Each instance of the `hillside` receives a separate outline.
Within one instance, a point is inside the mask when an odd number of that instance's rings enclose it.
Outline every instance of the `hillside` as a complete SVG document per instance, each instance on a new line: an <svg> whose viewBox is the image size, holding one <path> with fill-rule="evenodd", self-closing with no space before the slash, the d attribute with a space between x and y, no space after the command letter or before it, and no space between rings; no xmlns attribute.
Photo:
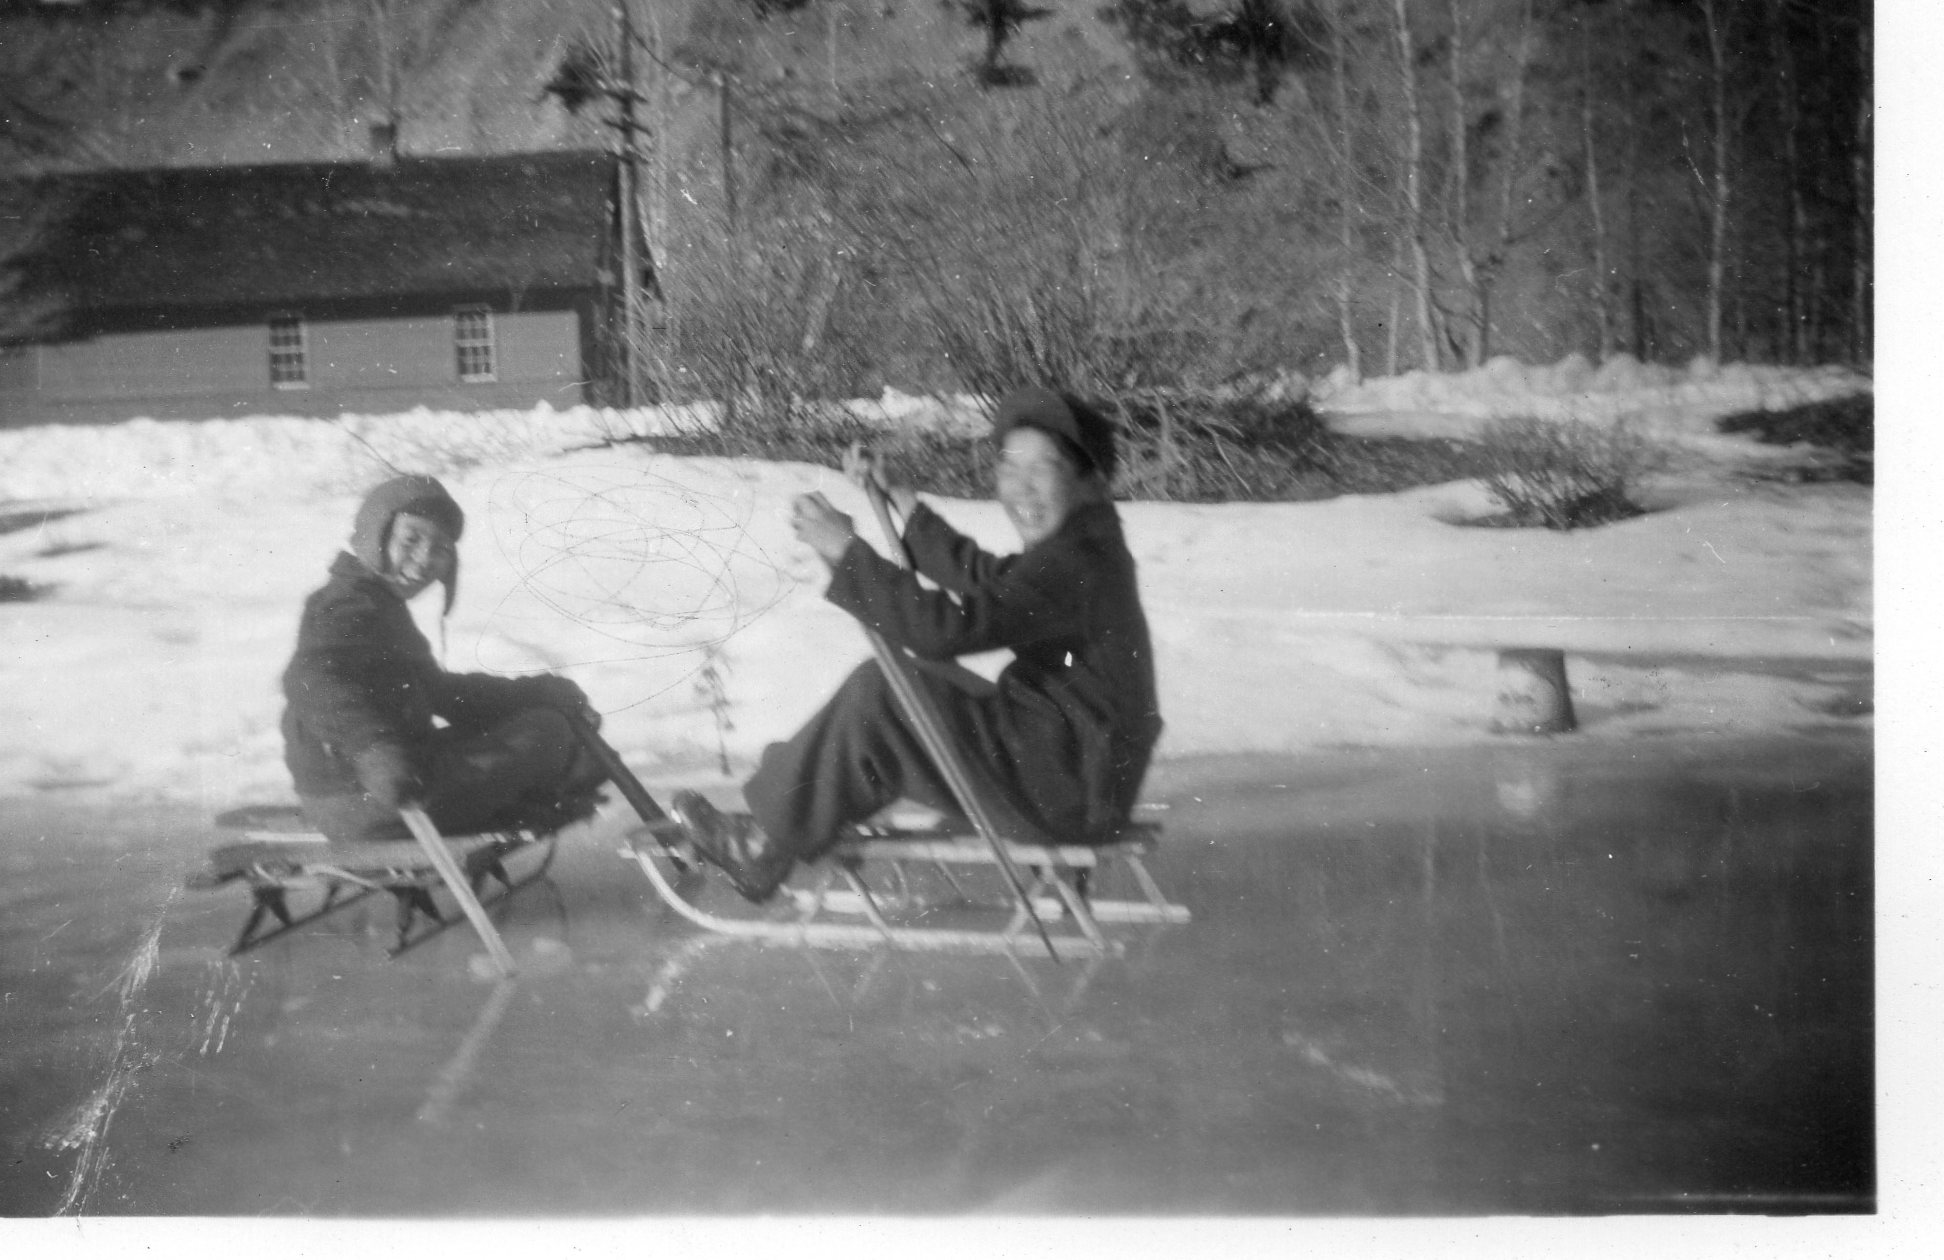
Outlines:
<svg viewBox="0 0 1944 1260"><path fill-rule="evenodd" d="M0 8L0 74L8 116L0 124L0 160L24 169L109 165L138 167L257 162L355 160L368 152L370 126L385 120L393 76L402 155L505 152L602 145L605 132L592 118L574 116L544 90L569 46L610 34L612 0L228 0L83 3L72 5L17 3ZM661 0L635 6L645 39L659 43L672 64L667 84L677 149L714 125L716 102L702 87L711 68L726 68L754 86L828 100L833 67L840 96L858 102L889 78L944 81L963 76L983 37L936 2L773 5L770 11L746 0ZM1076 47L1087 57L1129 60L1125 44L1087 5L1067 5L1054 21L1029 23L1015 39L1015 60L1036 65L1052 87L1071 77ZM643 84L653 84L656 70L644 53Z"/></svg>
<svg viewBox="0 0 1944 1260"><path fill-rule="evenodd" d="M1207 383L1289 367L1317 374L1346 362L1359 374L1627 352L1644 361L1864 362L1870 357L1868 7L1727 5L1711 27L1694 5L1560 8L1481 0L1454 7L1421 0L1052 0L1030 9L994 56L964 4L930 0L636 0L638 121L649 130L642 208L670 301L648 354L663 393L781 399L1054 377L1092 388ZM0 161L7 171L363 159L389 119L401 157L607 146L615 130L609 102L549 92L568 65L620 67L611 0L17 0L0 8Z"/></svg>

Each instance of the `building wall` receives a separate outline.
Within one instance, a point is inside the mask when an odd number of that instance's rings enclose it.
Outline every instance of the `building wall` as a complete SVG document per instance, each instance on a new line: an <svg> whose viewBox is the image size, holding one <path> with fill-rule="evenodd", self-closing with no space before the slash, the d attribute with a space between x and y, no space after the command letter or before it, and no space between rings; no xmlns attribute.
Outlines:
<svg viewBox="0 0 1944 1260"><path fill-rule="evenodd" d="M0 425L115 422L134 418L195 419L268 414L326 415L393 412L420 406L452 410L525 409L543 401L560 408L583 402L582 332L576 311L494 312L495 382L460 382L451 314L306 321L308 387L275 389L269 381L269 324L109 333L84 340L42 345L0 354Z"/></svg>

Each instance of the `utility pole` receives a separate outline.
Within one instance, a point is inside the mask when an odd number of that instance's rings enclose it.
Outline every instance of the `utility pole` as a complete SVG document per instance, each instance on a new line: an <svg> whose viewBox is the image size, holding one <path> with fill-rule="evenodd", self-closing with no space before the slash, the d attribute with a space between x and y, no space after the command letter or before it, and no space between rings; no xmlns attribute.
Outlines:
<svg viewBox="0 0 1944 1260"><path fill-rule="evenodd" d="M630 0L617 0L612 7L614 30L609 44L578 42L570 49L544 90L558 97L571 114L597 101L601 110L612 105L614 114L601 116L600 123L615 130L615 260L619 267L619 328L615 338L613 366L618 369L621 404L631 407L651 401L652 383L643 379L650 355L647 299L663 297L657 264L645 235L640 203L642 158L637 137L656 130L637 121L636 104L648 100L637 89L635 79L635 33ZM658 103L650 102L660 123Z"/></svg>

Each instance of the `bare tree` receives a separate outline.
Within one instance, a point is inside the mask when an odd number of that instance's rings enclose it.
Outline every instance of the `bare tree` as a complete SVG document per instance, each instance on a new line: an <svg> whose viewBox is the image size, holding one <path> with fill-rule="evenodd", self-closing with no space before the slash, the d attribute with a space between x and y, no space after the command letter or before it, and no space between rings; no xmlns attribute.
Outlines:
<svg viewBox="0 0 1944 1260"><path fill-rule="evenodd" d="M1053 10L1028 4L1023 0L942 0L946 7L962 16L969 24L983 30L985 35L984 53L975 71L980 83L986 86L1010 86L1033 81L1030 72L1004 63L1004 48L1026 22L1044 19L1052 15Z"/></svg>
<svg viewBox="0 0 1944 1260"><path fill-rule="evenodd" d="M1867 19L1859 25L1859 55L1862 86L1856 108L1854 147L1850 166L1854 204L1852 215L1852 274L1850 323L1851 357L1858 362L1868 361L1873 353L1870 292L1872 287L1870 214L1873 99L1872 59L1872 26Z"/></svg>
<svg viewBox="0 0 1944 1260"><path fill-rule="evenodd" d="M1787 28L1786 0L1770 0L1769 8L1772 66L1783 141L1784 176L1789 207L1784 234L1784 313L1786 329L1783 341L1789 360L1800 363L1809 359L1807 312L1800 282L1801 261L1809 231L1800 152L1800 102L1791 40Z"/></svg>
<svg viewBox="0 0 1944 1260"><path fill-rule="evenodd" d="M1427 230L1422 188L1425 161L1423 112L1419 96L1415 45L1409 13L1409 0L1391 0L1406 123L1405 188L1406 227L1415 274L1414 295L1422 367L1428 371L1438 371L1441 364L1433 306L1433 278L1427 243Z"/></svg>
<svg viewBox="0 0 1944 1260"><path fill-rule="evenodd" d="M1591 17L1583 11L1578 15L1581 82L1580 124L1585 174L1585 193L1589 214L1592 280L1589 287L1593 303L1597 330L1598 358L1602 363L1612 356L1614 345L1614 321L1610 303L1609 262L1607 248L1607 228L1601 180L1595 104L1597 89L1592 54L1593 38Z"/></svg>
<svg viewBox="0 0 1944 1260"><path fill-rule="evenodd" d="M1395 376L1399 371L1403 292L1406 286L1402 265L1402 249L1395 251L1394 265L1391 269L1391 282L1389 286L1389 304L1385 343L1384 376Z"/></svg>
<svg viewBox="0 0 1944 1260"><path fill-rule="evenodd" d="M733 89L734 79L726 72L718 72L716 76L719 109L718 122L719 157L724 198L725 229L732 241L738 233L738 210L735 171L733 126L734 112Z"/></svg>
<svg viewBox="0 0 1944 1260"><path fill-rule="evenodd" d="M1469 113L1463 84L1466 70L1467 34L1463 16L1468 0L1449 0L1450 34L1449 66L1452 194L1448 201L1448 230L1454 246L1467 303L1466 367L1475 368L1480 364L1484 339L1482 283L1470 236L1470 195L1471 173L1468 139Z"/></svg>
<svg viewBox="0 0 1944 1260"><path fill-rule="evenodd" d="M657 278L655 319L644 321L643 327L653 332L647 350L656 381L669 382L673 374L666 348L678 337L677 313L666 299L666 289L661 280L672 256L668 244L672 231L670 219L670 176L673 165L670 138L672 76L669 72L661 26L661 4L648 4L643 49L652 66L649 92L644 103L649 113L648 126L638 139L645 141L645 157L637 190L643 239L655 266Z"/></svg>
<svg viewBox="0 0 1944 1260"><path fill-rule="evenodd" d="M1121 26L1137 47L1156 53L1175 66L1220 80L1238 77L1253 81L1253 103L1259 106L1271 105L1290 70L1323 53L1313 0L1226 0L1218 6L1193 5L1177 0L1116 0L1101 10L1103 16Z"/></svg>
<svg viewBox="0 0 1944 1260"><path fill-rule="evenodd" d="M837 10L838 0L825 0L823 7L825 30L827 79L833 110L842 107L838 76L837 37Z"/></svg>
<svg viewBox="0 0 1944 1260"><path fill-rule="evenodd" d="M1282 0L1234 0L1228 11L1210 18L1203 28L1203 42L1210 50L1223 49L1249 67L1255 80L1255 98L1257 105L1267 105L1273 101L1287 69L1300 58L1308 42L1305 34L1300 31L1291 5Z"/></svg>
<svg viewBox="0 0 1944 1260"><path fill-rule="evenodd" d="M1490 253L1477 289L1480 361L1492 355L1492 297L1497 278L1508 263L1515 242L1516 198L1520 177L1523 172L1527 83L1531 65L1535 33L1533 0L1522 0L1513 71L1509 87L1507 135L1501 173L1502 179L1496 229Z"/></svg>
<svg viewBox="0 0 1944 1260"><path fill-rule="evenodd" d="M1705 323L1707 352L1718 363L1721 359L1723 347L1722 333L1731 186L1728 165L1731 125L1728 114L1728 87L1729 67L1724 0L1700 0L1709 54L1712 137L1712 176L1708 199L1710 221Z"/></svg>
<svg viewBox="0 0 1944 1260"><path fill-rule="evenodd" d="M1345 360L1353 380L1361 381L1363 373L1360 347L1353 312L1353 272L1358 254L1356 226L1360 209L1357 189L1355 147L1349 89L1348 43L1343 0L1327 0L1331 42L1331 66L1334 107L1337 125L1331 149L1337 188L1339 240L1342 254L1338 262L1335 293L1339 330L1344 346Z"/></svg>

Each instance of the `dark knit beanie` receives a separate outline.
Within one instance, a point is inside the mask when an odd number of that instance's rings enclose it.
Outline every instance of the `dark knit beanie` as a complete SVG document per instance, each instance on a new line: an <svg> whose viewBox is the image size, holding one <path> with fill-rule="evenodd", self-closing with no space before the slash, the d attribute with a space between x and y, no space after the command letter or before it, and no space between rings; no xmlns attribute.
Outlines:
<svg viewBox="0 0 1944 1260"><path fill-rule="evenodd" d="M1063 440L1077 457L1083 472L1096 471L1110 483L1118 461L1113 426L1107 418L1077 396L1037 386L1016 389L1001 400L994 419L994 438L1001 442L1012 429L1023 426L1036 428Z"/></svg>
<svg viewBox="0 0 1944 1260"><path fill-rule="evenodd" d="M385 551L393 519L401 513L424 517L442 524L456 544L464 532L464 512L438 479L426 475L412 474L392 478L370 491L356 512L350 541L352 553L377 575L387 575ZM456 553L450 570L443 582L445 588L444 611L449 613L457 596L458 564Z"/></svg>

